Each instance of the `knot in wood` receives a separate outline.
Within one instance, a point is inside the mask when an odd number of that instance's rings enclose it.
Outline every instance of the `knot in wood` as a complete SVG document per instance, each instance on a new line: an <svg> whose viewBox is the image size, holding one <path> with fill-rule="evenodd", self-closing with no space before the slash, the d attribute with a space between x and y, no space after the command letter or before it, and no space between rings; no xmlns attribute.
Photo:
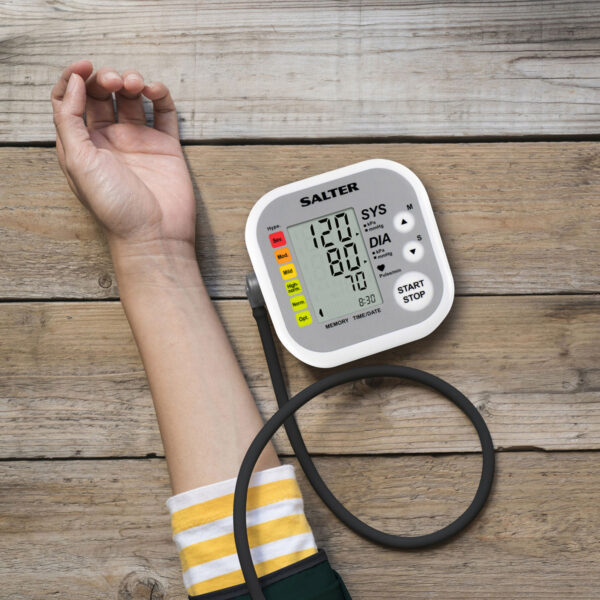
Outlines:
<svg viewBox="0 0 600 600"><path fill-rule="evenodd" d="M125 576L120 585L117 598L120 600L164 600L165 596L164 586L156 579L146 574L132 572Z"/></svg>
<svg viewBox="0 0 600 600"><path fill-rule="evenodd" d="M100 287L105 288L110 288L112 284L112 280L110 276L107 274L102 274L98 279L98 283Z"/></svg>

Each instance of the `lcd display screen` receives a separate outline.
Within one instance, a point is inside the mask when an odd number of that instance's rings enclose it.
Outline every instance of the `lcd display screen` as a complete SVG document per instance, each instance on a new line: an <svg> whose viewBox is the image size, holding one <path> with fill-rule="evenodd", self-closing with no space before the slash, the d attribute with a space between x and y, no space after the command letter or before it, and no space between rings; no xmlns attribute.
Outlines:
<svg viewBox="0 0 600 600"><path fill-rule="evenodd" d="M289 227L288 231L293 247L295 258L300 268L318 320L323 322L382 304L382 299L361 233L354 208L343 210Z"/></svg>

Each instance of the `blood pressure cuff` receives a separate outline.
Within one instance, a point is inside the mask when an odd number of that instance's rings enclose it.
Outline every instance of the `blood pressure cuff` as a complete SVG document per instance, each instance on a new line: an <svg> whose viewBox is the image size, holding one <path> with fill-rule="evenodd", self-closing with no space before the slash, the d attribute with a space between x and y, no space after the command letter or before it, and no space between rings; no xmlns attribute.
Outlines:
<svg viewBox="0 0 600 600"><path fill-rule="evenodd" d="M273 589L268 598L294 598L311 599L346 598L342 582L329 565L323 552L318 552L312 532L304 513L302 498L292 465L284 465L252 474L248 491L246 519L251 553L257 574L267 589ZM184 581L189 597L214 600L244 598L245 585L235 547L233 532L233 498L236 480L231 479L178 494L166 501L171 514L173 535L180 557Z"/></svg>

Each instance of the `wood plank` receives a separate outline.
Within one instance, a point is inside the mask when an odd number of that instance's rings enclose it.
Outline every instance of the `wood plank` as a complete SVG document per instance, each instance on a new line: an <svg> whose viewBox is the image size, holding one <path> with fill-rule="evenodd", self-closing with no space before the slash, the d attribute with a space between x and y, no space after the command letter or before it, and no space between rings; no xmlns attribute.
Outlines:
<svg viewBox="0 0 600 600"><path fill-rule="evenodd" d="M533 447L551 450L600 449L600 296L545 296L541 297L460 297L444 324L428 338L369 359L361 363L404 364L428 370L458 386L484 413L498 449ZM120 304L105 301L100 303L9 303L0 307L0 457L142 456L153 453L162 456L162 447L141 362ZM433 393L393 381L369 381L333 390L304 408L298 419L310 449L319 453L406 453L472 451L479 449L476 436L459 411ZM216 302L250 385L264 415L273 414L275 405L255 325L245 300ZM296 392L323 375L323 371L306 366L283 352L290 389ZM283 433L277 437L278 450L287 454L291 450Z"/></svg>
<svg viewBox="0 0 600 600"><path fill-rule="evenodd" d="M546 600L595 600L600 583L600 544L598 540L600 479L596 453L501 453L497 478L490 502L478 520L465 533L444 546L417 552L394 552L366 543L344 528L315 497L302 478L307 514L319 543L346 582L353 597L361 600L442 598L452 600L524 598ZM164 503L169 494L168 480L163 460L21 462L0 462L0 571L4 597L14 600L41 598L92 600L99 598L181 600L185 597ZM317 458L323 475L347 505L376 527L409 535L427 532L451 522L469 502L480 466L478 456Z"/></svg>
<svg viewBox="0 0 600 600"><path fill-rule="evenodd" d="M150 79L163 79L170 85L180 110L182 135L187 139L301 138L350 137L576 134L598 133L600 6L592 0L560 2L548 10L544 3L528 0L516 2L400 3L387 0L366 0L359 2L285 1L259 6L249 0L176 1L145 0L98 3L64 0L59 3L33 0L24 3L0 2L1 65L0 70L0 140L15 142L50 140L54 137L48 102L50 89L63 67L78 57L91 57L97 66L108 64L120 69L136 67Z"/></svg>
<svg viewBox="0 0 600 600"><path fill-rule="evenodd" d="M198 191L198 249L200 265L213 296L243 296L244 277L250 266L243 240L244 223L251 207L261 195L278 185L379 155L408 165L422 178L429 191L460 294L598 292L600 288L600 180L599 145L595 143L524 143L520 144L404 144L304 146L186 147L186 152ZM108 253L97 225L71 194L51 149L27 148L4 148L0 150L0 298L115 298L118 292Z"/></svg>

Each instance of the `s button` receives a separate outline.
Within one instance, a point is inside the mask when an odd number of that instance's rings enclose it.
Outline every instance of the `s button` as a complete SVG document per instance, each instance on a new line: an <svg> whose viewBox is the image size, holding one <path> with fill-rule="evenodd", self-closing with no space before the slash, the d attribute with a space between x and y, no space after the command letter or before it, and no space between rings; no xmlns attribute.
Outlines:
<svg viewBox="0 0 600 600"><path fill-rule="evenodd" d="M417 262L423 258L424 252L424 247L420 242L416 241L412 241L404 245L403 251L403 255L405 260L409 262Z"/></svg>

